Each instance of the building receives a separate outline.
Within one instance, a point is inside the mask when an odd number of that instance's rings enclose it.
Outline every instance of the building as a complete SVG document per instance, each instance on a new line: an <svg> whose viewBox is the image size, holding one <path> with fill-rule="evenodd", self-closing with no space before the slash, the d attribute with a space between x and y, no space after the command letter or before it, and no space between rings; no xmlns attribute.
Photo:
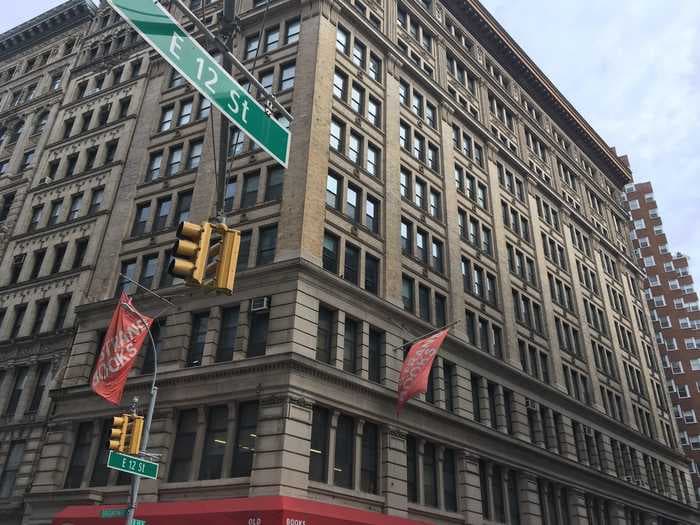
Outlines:
<svg viewBox="0 0 700 525"><path fill-rule="evenodd" d="M263 512L254 505L294 506L344 517L355 507L353 523L540 523L689 524L700 519L670 406L630 240L621 192L633 179L625 156L619 158L476 0L400 2L241 0L237 5L240 23L231 48L293 114L290 166L284 171L239 131L232 129L225 194L226 222L243 233L235 295L217 296L172 280L165 270L176 226L181 220L202 221L214 216L217 112L104 4L84 29L46 147L39 156L3 259L8 268L20 253L40 249L27 240L66 228L54 243L88 238L83 264L52 288L61 297L73 294L63 327L72 326L51 388L50 411L32 453L19 453L29 440L13 434L0 450L3 472L25 472L24 482L7 483L14 511L6 521L28 524L98 523L101 505L125 504L129 478L106 468L106 438L115 409L90 392L89 378L120 291L129 291L141 311L155 317L159 394L149 448L161 456L159 480L142 482L140 513L155 525L185 511L205 515ZM404 343L455 320L432 371L430 390L395 416L394 407ZM34 334L32 313L17 322L17 304L38 311L39 294L16 297L8 284L0 290L5 311L0 350L18 345L9 335ZM146 399L155 364L146 350L136 363L122 403ZM81 203L77 217L51 213L53 201L82 193L84 204L103 186L99 212ZM15 386L20 364L2 359L5 375L0 388L27 399L31 386ZM192 1L191 6L211 28L218 28L220 3ZM126 276L174 301L169 309L119 275ZM50 213L35 222L33 208L43 203ZM23 62L21 56L9 55L1 69ZM50 283L65 277L50 271Z"/></svg>
<svg viewBox="0 0 700 525"><path fill-rule="evenodd" d="M697 468L700 463L700 430L696 414L700 414L700 408L698 376L695 372L700 370L700 362L694 354L696 349L700 348L700 339L696 336L700 323L700 314L698 310L698 297L693 286L693 279L689 272L687 255L671 251L664 231L651 184L645 182L629 185L625 188L628 207L634 222L631 235L636 247L636 252L646 272L645 290L666 375L668 391L673 402L672 411L677 421L680 433L680 442L689 459L690 469L696 494L700 485Z"/></svg>
<svg viewBox="0 0 700 525"><path fill-rule="evenodd" d="M56 146L57 120L72 70L76 62L80 39L95 10L93 3L82 0L70 0L0 36L0 230L0 260L6 269L0 273L0 456L3 465L0 477L0 523L20 523L24 510L23 494L30 489L34 470L33 466L45 442L47 421L50 410L49 387L60 385L57 378L73 338L73 320L72 305L79 302L74 293L89 274L69 262L77 257L72 231L82 229L85 234L96 233L86 221L69 221L65 215L73 213L73 205L53 206L66 194L66 184L53 184L43 180L47 175L43 161ZM97 251L97 242L93 242L93 261Z"/></svg>

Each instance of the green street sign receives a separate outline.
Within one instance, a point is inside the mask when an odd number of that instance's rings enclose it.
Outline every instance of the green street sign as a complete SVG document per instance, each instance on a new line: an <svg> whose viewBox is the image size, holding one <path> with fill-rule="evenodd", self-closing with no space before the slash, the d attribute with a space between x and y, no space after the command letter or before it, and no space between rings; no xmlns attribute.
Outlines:
<svg viewBox="0 0 700 525"><path fill-rule="evenodd" d="M127 509L104 509L100 511L100 518L122 518L126 517L127 513Z"/></svg>
<svg viewBox="0 0 700 525"><path fill-rule="evenodd" d="M153 479L157 479L158 470L159 464L132 456L124 454L118 452L110 451L108 458L107 467L142 477Z"/></svg>
<svg viewBox="0 0 700 525"><path fill-rule="evenodd" d="M290 132L273 117L227 72L223 69L195 39L191 38L161 4L153 0L108 0L109 4L165 59L185 78L205 96L241 130L285 167L289 165Z"/></svg>
<svg viewBox="0 0 700 525"><path fill-rule="evenodd" d="M146 521L134 518L131 523L133 524L131 525L146 525Z"/></svg>

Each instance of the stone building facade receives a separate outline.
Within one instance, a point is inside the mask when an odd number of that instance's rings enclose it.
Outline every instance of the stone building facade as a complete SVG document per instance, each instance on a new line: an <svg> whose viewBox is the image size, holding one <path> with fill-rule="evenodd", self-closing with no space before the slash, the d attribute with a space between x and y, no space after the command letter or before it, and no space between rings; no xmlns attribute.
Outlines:
<svg viewBox="0 0 700 525"><path fill-rule="evenodd" d="M18 304L27 304L26 318L14 336L29 334L41 301L49 297L44 327L70 295L64 326L72 326L50 394L51 415L34 447L20 462L27 481L10 488L17 523L44 524L67 505L122 504L126 500L128 477L106 468L106 437L115 409L90 392L89 378L120 290L135 294L137 308L155 318L159 396L149 449L160 456L160 479L142 482L141 502L198 501L278 495L332 503L431 523L662 524L697 522L696 500L674 422L629 237L621 191L632 180L629 165L602 140L485 9L476 0L460 1L241 0L238 4L239 28L232 49L293 115L290 167L284 170L234 128L231 135L224 203L227 223L243 232L235 294L220 297L175 281L165 273L176 226L181 220L204 221L214 216L217 112L104 5L84 28L64 94L51 109L55 115L2 259L9 268L18 255L47 248L46 272L57 243L67 249L59 271L49 271L46 292L28 266L19 273L26 290L21 300L8 282L0 291L7 312L1 334L11 349ZM428 392L395 416L394 407L404 342L455 321L434 365ZM146 350L135 365L122 402L138 397L144 406L155 364ZM213 29L219 28L219 3L194 0L190 6ZM119 276L123 274L169 298L177 307L167 308ZM16 391L17 365L4 361L3 391ZM76 243L87 238L81 265L75 266ZM99 209L89 204L102 190Z"/></svg>
<svg viewBox="0 0 700 525"><path fill-rule="evenodd" d="M629 185L625 188L627 203L633 222L631 235L635 245L637 255L646 272L645 292L654 325L655 334L666 376L667 386L672 402L672 412L676 419L680 433L679 441L688 458L694 487L697 495L700 485L700 425L697 418L700 413L700 359L695 355L700 347L700 338L697 334L700 329L700 312L698 308L698 298L689 269L688 257L679 252L671 252L651 183L644 182Z"/></svg>

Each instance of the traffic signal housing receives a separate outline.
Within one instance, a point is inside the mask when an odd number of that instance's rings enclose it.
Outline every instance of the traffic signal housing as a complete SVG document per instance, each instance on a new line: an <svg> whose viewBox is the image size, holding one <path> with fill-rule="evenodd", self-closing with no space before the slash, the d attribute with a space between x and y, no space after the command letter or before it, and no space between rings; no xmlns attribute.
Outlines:
<svg viewBox="0 0 700 525"><path fill-rule="evenodd" d="M109 442L108 446L110 450L121 452L125 451L126 440L129 422L129 414L121 414L123 415L113 417L113 421L111 429Z"/></svg>
<svg viewBox="0 0 700 525"><path fill-rule="evenodd" d="M125 442L125 452L132 454L138 454L140 451L140 447L144 424L144 418L141 416L131 416L127 430L127 436Z"/></svg>
<svg viewBox="0 0 700 525"><path fill-rule="evenodd" d="M176 234L177 238L171 252L173 257L167 270L172 276L182 278L190 284L202 285L206 269L212 230L212 224L205 222L200 225L184 221L179 224Z"/></svg>
<svg viewBox="0 0 700 525"><path fill-rule="evenodd" d="M212 286L217 290L232 294L237 266L237 262L240 246L240 232L229 228L224 224L219 224L214 227L221 236L217 243L211 246L209 253L209 263L207 267L207 276L213 276Z"/></svg>

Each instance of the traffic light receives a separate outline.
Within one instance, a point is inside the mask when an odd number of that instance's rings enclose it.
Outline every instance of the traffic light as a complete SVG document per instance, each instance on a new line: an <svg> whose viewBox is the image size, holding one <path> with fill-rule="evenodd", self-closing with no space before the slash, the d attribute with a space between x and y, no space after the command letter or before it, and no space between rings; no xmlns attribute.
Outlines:
<svg viewBox="0 0 700 525"><path fill-rule="evenodd" d="M209 253L209 263L207 266L207 276L213 275L213 287L218 290L225 291L230 294L232 293L236 272L238 255L240 246L240 231L230 229L224 224L219 224L214 227L221 236L217 243L211 246Z"/></svg>
<svg viewBox="0 0 700 525"><path fill-rule="evenodd" d="M172 276L182 278L191 283L202 285L205 273L212 230L212 224L205 222L200 225L184 221L179 224L176 235L178 239L173 246L172 253L173 258L170 263L168 271Z"/></svg>
<svg viewBox="0 0 700 525"><path fill-rule="evenodd" d="M121 414L123 415L114 417L110 434L109 449L114 451L123 452L125 451L125 447L128 427L129 423L129 414Z"/></svg>
<svg viewBox="0 0 700 525"><path fill-rule="evenodd" d="M138 454L140 451L140 447L144 424L144 420L142 416L129 416L129 424L127 430L127 434L125 442L125 452L132 454Z"/></svg>

